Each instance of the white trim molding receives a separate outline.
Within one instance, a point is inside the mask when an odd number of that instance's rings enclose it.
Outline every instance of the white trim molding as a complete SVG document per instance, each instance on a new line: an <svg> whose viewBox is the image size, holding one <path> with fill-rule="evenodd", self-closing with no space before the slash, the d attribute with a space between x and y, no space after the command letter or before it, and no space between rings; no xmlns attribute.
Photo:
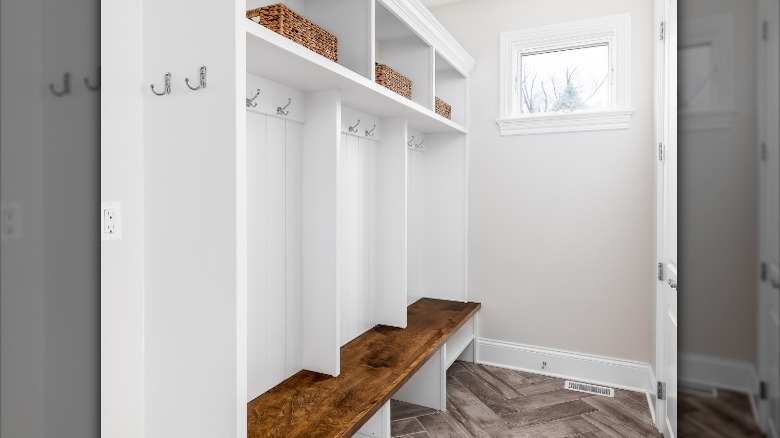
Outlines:
<svg viewBox="0 0 780 438"><path fill-rule="evenodd" d="M690 353L679 353L679 370L678 379L681 383L686 382L693 384L737 391L753 395L758 395L758 378L756 367L750 362Z"/></svg>
<svg viewBox="0 0 780 438"><path fill-rule="evenodd" d="M654 393L656 384L654 375L649 364L587 354L487 339L477 337L477 363L501 367L572 380L580 380L596 384L645 393ZM542 369L542 362L548 364Z"/></svg>
<svg viewBox="0 0 780 438"><path fill-rule="evenodd" d="M628 129L634 110L609 110L607 111L587 111L563 113L534 114L497 120L500 130L500 135L520 135L544 133L576 132L624 129Z"/></svg>
<svg viewBox="0 0 780 438"><path fill-rule="evenodd" d="M616 129L628 129L634 112L631 108L631 15L627 13L577 21L500 33L500 101L498 125L502 135L512 135ZM521 55L580 47L597 44L608 44L610 53L611 87L611 108L605 111L577 111L569 113L546 113L520 114L516 100L517 66Z"/></svg>
<svg viewBox="0 0 780 438"><path fill-rule="evenodd" d="M422 3L418 1L400 0L379 0L381 4L412 28L414 32L429 44L435 48L438 53L463 75L467 77L472 70L476 62L470 55Z"/></svg>

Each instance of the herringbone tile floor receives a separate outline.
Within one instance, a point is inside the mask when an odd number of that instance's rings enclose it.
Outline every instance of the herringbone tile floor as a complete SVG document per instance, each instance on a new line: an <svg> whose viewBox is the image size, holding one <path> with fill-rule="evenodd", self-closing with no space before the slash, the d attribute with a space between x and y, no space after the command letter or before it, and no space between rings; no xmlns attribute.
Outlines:
<svg viewBox="0 0 780 438"><path fill-rule="evenodd" d="M719 389L714 397L689 394L683 392L679 393L678 415L679 419L678 430L680 437L687 438L759 438L764 436L754 418L748 396L743 393Z"/></svg>
<svg viewBox="0 0 780 438"><path fill-rule="evenodd" d="M392 436L408 438L450 438L579 437L660 437L652 422L645 395L617 389L614 398L595 396L563 389L564 380L539 375L457 361L450 369L447 376L447 410L442 412L397 401L391 402Z"/></svg>

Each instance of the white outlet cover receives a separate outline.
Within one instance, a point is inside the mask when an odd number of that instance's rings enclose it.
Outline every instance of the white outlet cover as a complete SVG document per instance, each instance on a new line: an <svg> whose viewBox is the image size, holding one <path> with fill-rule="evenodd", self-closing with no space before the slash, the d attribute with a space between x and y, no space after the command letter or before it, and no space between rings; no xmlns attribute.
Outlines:
<svg viewBox="0 0 780 438"><path fill-rule="evenodd" d="M109 241L120 240L122 237L122 217L121 202L105 202L101 204L100 219L100 225L101 241Z"/></svg>
<svg viewBox="0 0 780 438"><path fill-rule="evenodd" d="M19 202L13 202L9 203L0 203L0 239L4 241L16 239L20 238L20 222L19 218L20 212Z"/></svg>

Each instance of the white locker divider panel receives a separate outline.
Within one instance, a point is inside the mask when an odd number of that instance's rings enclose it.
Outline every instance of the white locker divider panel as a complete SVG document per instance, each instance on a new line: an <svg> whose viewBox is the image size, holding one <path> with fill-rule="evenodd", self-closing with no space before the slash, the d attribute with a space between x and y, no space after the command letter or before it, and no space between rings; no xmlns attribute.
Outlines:
<svg viewBox="0 0 780 438"><path fill-rule="evenodd" d="M345 255L337 237L344 234L343 224L339 221L338 208L343 205L343 196L339 185L342 149L340 144L341 106L340 94L335 89L308 93L303 139L303 304L302 308L303 368L313 371L336 376L340 374L340 306L339 291L342 285L338 274Z"/></svg>
<svg viewBox="0 0 780 438"><path fill-rule="evenodd" d="M373 195L369 201L373 215L369 251L376 255L370 275L375 293L375 301L376 323L405 328L407 323L407 183L406 164L408 152L406 143L407 122L403 119L384 119L382 123L383 130L382 139L376 147L371 167L376 178L371 191Z"/></svg>

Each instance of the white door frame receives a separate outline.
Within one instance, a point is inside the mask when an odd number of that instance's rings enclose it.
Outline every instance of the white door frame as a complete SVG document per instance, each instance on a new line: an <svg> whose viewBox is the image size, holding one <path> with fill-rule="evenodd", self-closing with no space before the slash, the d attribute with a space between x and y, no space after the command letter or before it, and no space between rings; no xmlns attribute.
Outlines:
<svg viewBox="0 0 780 438"><path fill-rule="evenodd" d="M778 160L778 134L777 129L778 105L777 101L780 90L778 86L778 78L780 74L780 62L778 30L780 30L780 0L760 0L757 21L759 25L758 40L757 104L759 149L765 144L767 157L765 162L761 157L764 151L758 150L759 160L759 261L766 263L767 277L759 283L758 298L758 367L759 379L767 382L770 397L777 397L779 376L772 377L766 373L778 372L772 357L772 351L767 351L767 345L773 345L770 318L768 311L772 298L777 292L771 284L777 281L778 242L772 240L770 229L772 221L778 221L772 215L769 199L777 194L767 190L776 182L766 180L771 176L768 170L770 160ZM777 437L780 432L770 426L770 412L767 400L759 400L759 420L762 430L770 437ZM762 28L763 22L767 22L766 39Z"/></svg>
<svg viewBox="0 0 780 438"><path fill-rule="evenodd" d="M669 287L666 283L668 274L672 274L676 282L677 272L670 273L664 262L667 214L664 199L669 189L665 181L665 160L661 159L660 154L666 153L670 144L676 148L677 125L677 96L676 92L677 58L677 40L676 36L677 18L677 0L655 0L656 13L655 80L655 143L657 148L654 152L657 162L656 195L656 260L661 264L660 269L664 272L663 281L656 281L656 331L656 361L655 372L657 381L666 383L669 389L669 375L675 376L677 372L670 372L667 363L667 347L672 340L666 337L666 323L669 303L667 299ZM654 392L652 399L655 401L656 427L668 437L672 436L667 416L667 400L658 399ZM653 275L657 278L659 267L654 265ZM666 150L662 152L660 147L662 143ZM671 385L675 393L677 385Z"/></svg>

